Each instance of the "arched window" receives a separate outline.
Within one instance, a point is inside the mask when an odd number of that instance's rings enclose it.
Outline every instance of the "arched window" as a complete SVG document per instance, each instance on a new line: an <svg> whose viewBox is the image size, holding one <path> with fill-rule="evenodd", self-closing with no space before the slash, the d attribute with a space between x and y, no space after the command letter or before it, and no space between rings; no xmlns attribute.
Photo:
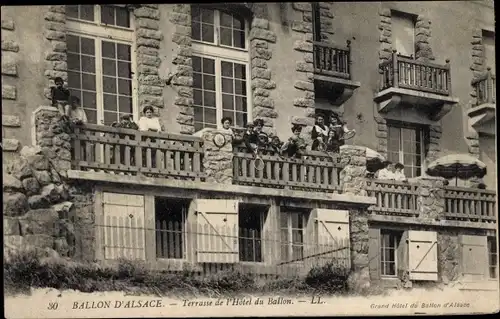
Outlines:
<svg viewBox="0 0 500 319"><path fill-rule="evenodd" d="M214 9L192 6L192 41L193 55L192 59L194 75L194 105L195 131L208 127L213 128L219 127L221 119L227 116L232 118L234 126L244 126L249 119L249 108L250 78L249 60L248 21L234 14Z"/></svg>
<svg viewBox="0 0 500 319"><path fill-rule="evenodd" d="M123 6L107 5L66 5L68 83L68 87L73 95L79 97L88 117L89 123L108 125L117 120L123 114L133 114L137 119L136 86L134 79L135 65L133 19L131 12Z"/></svg>

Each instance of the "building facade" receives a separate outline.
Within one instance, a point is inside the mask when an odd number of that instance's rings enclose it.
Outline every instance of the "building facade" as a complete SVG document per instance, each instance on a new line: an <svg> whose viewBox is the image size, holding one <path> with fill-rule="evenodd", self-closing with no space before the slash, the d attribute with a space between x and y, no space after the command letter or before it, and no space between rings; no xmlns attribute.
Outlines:
<svg viewBox="0 0 500 319"><path fill-rule="evenodd" d="M147 260L153 267L179 269L213 264L236 265L259 273L308 268L309 262L340 260L351 269L351 284L361 288L377 281L389 286L409 285L423 281L441 282L497 279L496 204L494 15L492 1L463 1L459 2L370 2L266 3L123 5L15 6L2 8L2 107L4 188L4 229L8 245L42 245L79 258L109 262L121 257ZM231 117L236 131L250 121L262 118L265 132L287 140L293 123L305 126L302 134L307 142L317 114L339 114L357 134L335 155L312 152L300 159L286 159L273 154L261 154L264 168L258 168L254 158L231 145L229 136L220 131L222 117ZM475 189L465 182L459 187L446 186L443 179L425 176L428 163L452 152L470 154L487 164L486 190ZM56 77L62 77L73 95L79 97L90 122L70 135L62 132L48 98ZM403 163L409 183L381 181L366 178L367 147L390 160ZM131 113L136 121L144 106L151 105L166 127L166 134L114 129L109 126L123 114ZM45 224L65 219L65 231L47 235ZM69 245L69 237L81 243L74 252Z"/></svg>

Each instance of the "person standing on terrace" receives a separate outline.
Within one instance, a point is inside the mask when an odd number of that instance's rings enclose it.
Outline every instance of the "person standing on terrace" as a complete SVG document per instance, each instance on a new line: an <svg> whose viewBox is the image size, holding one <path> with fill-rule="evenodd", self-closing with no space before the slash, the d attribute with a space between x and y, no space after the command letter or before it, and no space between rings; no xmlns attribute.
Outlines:
<svg viewBox="0 0 500 319"><path fill-rule="evenodd" d="M289 157L293 157L300 158L304 153L306 148L306 144L304 140L300 135L302 131L302 126L294 124L291 129L293 134L288 140L288 141L284 143L281 149L281 153L285 153Z"/></svg>
<svg viewBox="0 0 500 319"><path fill-rule="evenodd" d="M327 149L324 149L329 135L329 129L324 123L324 116L320 114L316 116L316 123L313 128L311 133L311 137L313 141L312 144L311 149L314 151L321 150L325 151Z"/></svg>
<svg viewBox="0 0 500 319"><path fill-rule="evenodd" d="M222 131L227 134L231 136L232 140L236 139L235 138L235 135L232 129L231 130L232 120L230 117L225 117L223 118L222 118L221 122L223 126L223 127Z"/></svg>
<svg viewBox="0 0 500 319"><path fill-rule="evenodd" d="M70 114L70 96L71 98L70 91L64 87L64 80L60 77L56 77L54 81L56 86L51 88L51 94L52 106L57 107L58 110L63 119L69 120Z"/></svg>
<svg viewBox="0 0 500 319"><path fill-rule="evenodd" d="M384 164L384 168L383 168L376 173L376 178L382 180L395 180L394 168L394 164L393 163L389 161L386 161L382 164Z"/></svg>
<svg viewBox="0 0 500 319"><path fill-rule="evenodd" d="M147 131L160 132L164 131L164 127L161 122L158 116L155 116L153 107L149 105L148 105L143 108L143 115L139 120L138 126L140 131Z"/></svg>
<svg viewBox="0 0 500 319"><path fill-rule="evenodd" d="M407 182L407 179L404 172L404 165L400 163L398 163L394 166L395 168L394 179L397 181Z"/></svg>

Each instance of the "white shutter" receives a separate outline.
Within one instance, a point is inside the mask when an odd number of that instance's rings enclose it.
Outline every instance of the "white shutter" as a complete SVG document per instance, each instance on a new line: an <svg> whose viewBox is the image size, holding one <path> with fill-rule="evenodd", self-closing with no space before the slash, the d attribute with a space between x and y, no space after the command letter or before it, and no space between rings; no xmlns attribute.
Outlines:
<svg viewBox="0 0 500 319"><path fill-rule="evenodd" d="M464 281L480 281L486 279L488 275L488 261L487 236L460 235L459 240L461 252L461 271Z"/></svg>
<svg viewBox="0 0 500 319"><path fill-rule="evenodd" d="M397 50L398 53L407 56L414 55L414 22L410 18L402 17L394 14L391 18L392 30L392 34L393 48Z"/></svg>
<svg viewBox="0 0 500 319"><path fill-rule="evenodd" d="M145 221L144 196L127 194L111 193L103 193L103 200L104 226L104 255L105 259L116 259L120 258L145 260L145 228L144 230Z"/></svg>
<svg viewBox="0 0 500 319"><path fill-rule="evenodd" d="M437 233L433 231L408 231L408 248L409 266L410 280L418 280L437 281L438 277L437 248Z"/></svg>
<svg viewBox="0 0 500 319"><path fill-rule="evenodd" d="M197 226L197 262L204 263L234 263L239 261L238 226L238 201L231 200L196 199Z"/></svg>
<svg viewBox="0 0 500 319"><path fill-rule="evenodd" d="M349 227L349 211L345 210L315 209L317 229L317 249L318 259L323 262L332 261L350 267L350 250Z"/></svg>

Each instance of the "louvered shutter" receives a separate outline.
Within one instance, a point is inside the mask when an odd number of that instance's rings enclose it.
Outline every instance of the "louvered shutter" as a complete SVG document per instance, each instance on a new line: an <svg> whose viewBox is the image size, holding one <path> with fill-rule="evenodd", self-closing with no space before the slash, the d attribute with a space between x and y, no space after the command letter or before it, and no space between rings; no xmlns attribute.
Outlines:
<svg viewBox="0 0 500 319"><path fill-rule="evenodd" d="M381 272L380 268L381 264L380 252L381 248L380 246L381 242L380 229L370 228L369 231L369 247L368 251L369 263L369 268L370 278L373 280L380 280Z"/></svg>

